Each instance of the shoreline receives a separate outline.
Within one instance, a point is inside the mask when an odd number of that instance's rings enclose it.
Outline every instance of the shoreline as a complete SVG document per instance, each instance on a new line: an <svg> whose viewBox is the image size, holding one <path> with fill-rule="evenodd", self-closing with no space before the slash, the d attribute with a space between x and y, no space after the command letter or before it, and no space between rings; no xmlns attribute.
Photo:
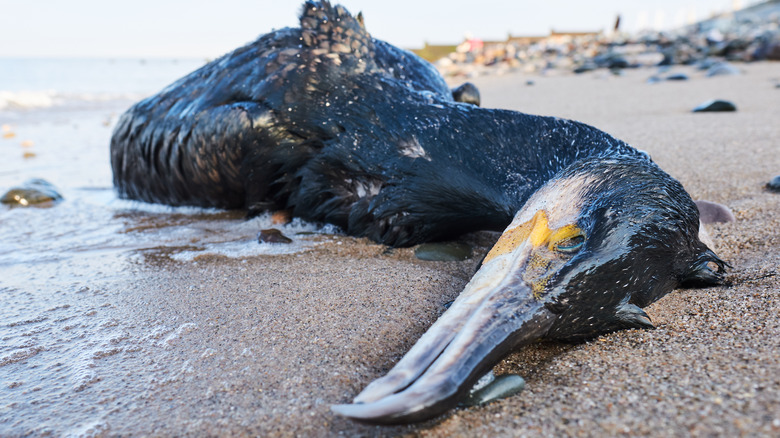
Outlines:
<svg viewBox="0 0 780 438"><path fill-rule="evenodd" d="M301 253L234 258L205 254L184 262L170 258L177 248L152 246L107 256L98 251L86 252L75 266L54 263L36 268L17 267L12 273L36 279L26 286L2 287L15 316L4 329L18 337L21 355L0 359L0 435L259 435L498 436L597 436L629 434L636 436L770 436L780 433L780 249L780 195L766 192L762 186L780 172L779 137L780 63L740 64L743 75L706 78L683 66L672 69L690 74L690 81L645 83L656 69L627 70L619 77L601 72L544 77L513 74L475 78L484 106L581 120L650 153L663 169L682 182L692 197L727 204L738 221L706 226L720 256L731 264L725 287L676 290L646 309L658 329L619 331L582 344L541 343L512 354L496 367L496 374L515 372L526 378L527 388L517 395L482 407L455 410L445 417L416 425L388 427L362 425L333 415L328 406L351 400L366 384L388 371L461 291L496 235L481 232L463 237L475 247L471 258L462 262L428 262L415 259L412 249L389 249L366 240L340 235L321 235L319 244ZM738 112L693 114L692 107L715 97L734 101ZM144 212L125 219L129 228L144 223Z"/></svg>

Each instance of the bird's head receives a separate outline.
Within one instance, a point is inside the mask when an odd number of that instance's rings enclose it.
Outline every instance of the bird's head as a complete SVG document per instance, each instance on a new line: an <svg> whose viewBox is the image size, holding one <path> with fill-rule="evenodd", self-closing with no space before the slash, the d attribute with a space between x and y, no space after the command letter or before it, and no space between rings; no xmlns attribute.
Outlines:
<svg viewBox="0 0 780 438"><path fill-rule="evenodd" d="M334 406L335 411L349 417L368 422L391 423L418 421L437 415L453 407L466 395L477 379L517 346L543 338L581 340L623 328L652 328L651 320L641 309L687 281L715 283L721 282L725 264L698 239L699 221L697 208L682 186L645 157L585 158L565 168L530 197L484 259L478 271L452 305L388 374L372 383L349 405Z"/></svg>

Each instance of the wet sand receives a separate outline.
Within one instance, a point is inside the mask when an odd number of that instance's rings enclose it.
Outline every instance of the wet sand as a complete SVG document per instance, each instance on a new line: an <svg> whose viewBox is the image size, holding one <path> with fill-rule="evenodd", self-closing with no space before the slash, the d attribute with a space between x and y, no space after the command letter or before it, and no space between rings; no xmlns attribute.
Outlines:
<svg viewBox="0 0 780 438"><path fill-rule="evenodd" d="M526 85L527 76L509 75L476 79L485 106L577 119L598 127L646 151L696 198L722 203L733 209L737 222L708 226L718 254L731 264L727 286L676 291L646 309L658 329L622 331L578 345L544 343L516 352L497 366L496 373L517 372L527 379L527 389L518 395L481 408L458 409L441 418L413 426L385 427L361 425L333 415L328 406L349 401L367 384L389 370L461 290L497 235L483 232L463 238L477 248L472 258L463 262L428 262L415 259L411 249L391 250L363 239L334 235L314 237L320 245L298 254L236 258L201 256L192 261L177 261L169 256L181 249L152 246L109 261L91 252L76 266L61 266L45 274L71 282L53 290L43 277L34 290L53 297L38 317L2 323L30 338L30 345L0 361L0 435L315 436L345 435L508 436L777 436L780 432L780 267L780 195L766 192L762 186L780 172L780 88L780 63L741 65L744 75L709 78L688 68L675 68L691 75L690 81L646 84L652 70L633 70L618 78L603 72L533 78L535 85ZM737 113L692 114L692 107L713 98L729 99L737 105ZM55 329L40 335L35 328L44 321L57 321Z"/></svg>

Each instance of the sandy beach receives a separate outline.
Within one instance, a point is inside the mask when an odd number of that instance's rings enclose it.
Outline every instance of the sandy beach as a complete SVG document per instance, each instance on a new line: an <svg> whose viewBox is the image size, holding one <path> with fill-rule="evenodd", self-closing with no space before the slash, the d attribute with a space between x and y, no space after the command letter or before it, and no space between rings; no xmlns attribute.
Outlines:
<svg viewBox="0 0 780 438"><path fill-rule="evenodd" d="M0 436L399 436L779 436L780 427L780 196L762 187L780 171L780 64L774 63L737 64L743 74L708 78L691 67L673 67L691 80L646 83L656 69L627 69L621 77L604 71L533 76L511 74L473 79L481 91L483 106L575 119L595 126L647 152L695 198L721 203L733 210L737 221L707 226L719 255L730 264L727 286L675 291L646 309L658 329L650 331L631 330L610 334L584 344L542 343L514 353L496 367L496 373L518 373L527 380L525 392L483 407L456 410L436 420L409 426L387 427L362 425L332 414L330 404L349 402L369 382L387 372L458 295L498 235L484 232L462 237L475 248L471 259L461 262L432 262L415 259L412 249L389 249L366 240L340 235L309 236L316 245L292 254L233 257L206 254L186 261L171 256L187 248L148 244L107 263L99 253L85 254L79 263L56 266L43 275L17 270L8 274L28 276L33 286L2 289L16 303L4 325L24 347L0 358ZM730 99L739 109L731 113L691 113L692 108L710 99ZM150 213L127 214L123 234L144 225ZM26 296L47 295L38 317L25 310ZM35 329L45 321L57 323L44 332ZM79 358L76 377L67 357ZM240 222L240 213L227 217Z"/></svg>

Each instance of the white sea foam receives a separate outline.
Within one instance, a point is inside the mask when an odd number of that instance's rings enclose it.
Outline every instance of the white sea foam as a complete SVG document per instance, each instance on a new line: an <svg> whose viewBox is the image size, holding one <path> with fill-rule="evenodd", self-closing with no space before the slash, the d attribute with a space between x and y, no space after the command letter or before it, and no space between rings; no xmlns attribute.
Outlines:
<svg viewBox="0 0 780 438"><path fill-rule="evenodd" d="M137 93L63 93L52 90L38 90L6 91L0 90L0 111L28 110L46 108L65 106L76 106L80 104L93 104L105 102L120 101L135 101L145 97L145 94Z"/></svg>
<svg viewBox="0 0 780 438"><path fill-rule="evenodd" d="M83 59L46 59L0 58L0 111L4 112L55 107L72 104L108 102L118 100L130 100L135 101L157 92L175 80L203 64L202 60Z"/></svg>
<svg viewBox="0 0 780 438"><path fill-rule="evenodd" d="M13 92L0 90L0 110L13 109L47 108L55 105L55 92L51 90L39 91L23 91Z"/></svg>

